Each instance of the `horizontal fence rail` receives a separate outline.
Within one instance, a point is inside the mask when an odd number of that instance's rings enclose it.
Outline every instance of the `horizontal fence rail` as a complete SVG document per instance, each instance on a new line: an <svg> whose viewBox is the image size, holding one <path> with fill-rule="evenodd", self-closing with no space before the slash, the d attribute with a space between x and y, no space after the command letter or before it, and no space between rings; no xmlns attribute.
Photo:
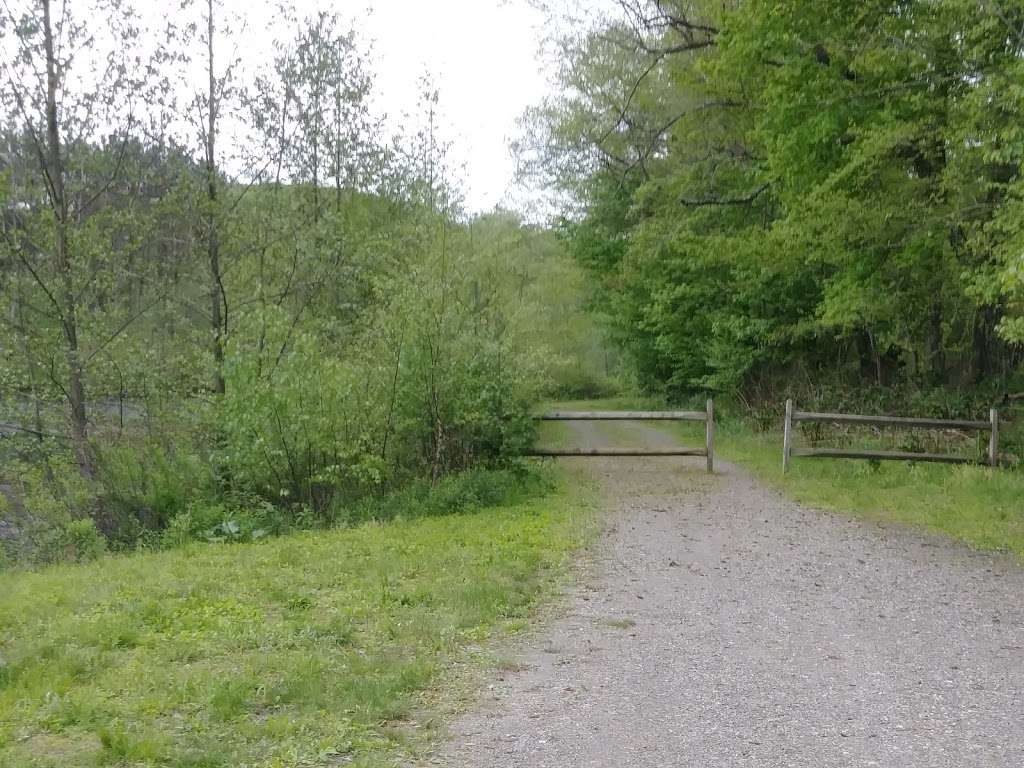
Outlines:
<svg viewBox="0 0 1024 768"><path fill-rule="evenodd" d="M801 422L821 422L841 424L866 425L901 428L919 428L937 430L957 430L990 431L987 462L993 467L998 466L998 440L999 422L997 409L991 409L989 421L885 416L795 411L792 400L787 399L783 441L783 472L788 471L792 457L842 458L936 462L954 464L966 464L981 463L975 458L954 454L920 452L830 448L793 449L794 424Z"/></svg>
<svg viewBox="0 0 1024 768"><path fill-rule="evenodd" d="M706 456L708 473L714 472L714 414L713 401L708 399L705 411L555 411L534 416L537 421L692 421L705 423L705 448L594 448L534 449L526 455L541 457L571 457L594 456L614 457L651 456Z"/></svg>
<svg viewBox="0 0 1024 768"><path fill-rule="evenodd" d="M643 421L647 420L706 421L707 413L703 411L666 411L662 412L650 411L556 411L539 415L537 419L543 421L614 420L632 420Z"/></svg>
<svg viewBox="0 0 1024 768"><path fill-rule="evenodd" d="M964 429L987 430L991 423L987 421L949 420L926 418L879 416L869 416L853 414L823 413L793 411L792 418L793 422L806 421L841 423L861 425L895 426L913 428L950 429Z"/></svg>
<svg viewBox="0 0 1024 768"><path fill-rule="evenodd" d="M798 457L847 458L863 459L886 460L924 461L957 464L962 463L972 463L977 460L952 454L929 453L925 452L843 449L831 448L822 448L818 449L794 449L790 455Z"/></svg>
<svg viewBox="0 0 1024 768"><path fill-rule="evenodd" d="M542 457L577 456L599 456L612 457L621 456L625 457L634 456L706 456L705 449L670 448L666 449L644 448L635 449L627 448L597 448L593 449L571 448L564 449L535 449L529 455Z"/></svg>

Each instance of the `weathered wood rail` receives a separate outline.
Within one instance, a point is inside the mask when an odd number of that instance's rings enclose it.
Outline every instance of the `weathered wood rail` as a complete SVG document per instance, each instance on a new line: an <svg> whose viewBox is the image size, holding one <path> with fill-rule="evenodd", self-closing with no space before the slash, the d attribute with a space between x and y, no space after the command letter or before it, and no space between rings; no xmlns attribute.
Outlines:
<svg viewBox="0 0 1024 768"><path fill-rule="evenodd" d="M705 448L606 448L584 449L580 448L548 449L535 449L527 455L544 457L603 456L705 456L708 473L714 472L714 411L713 400L708 399L705 411L555 411L535 416L538 421L692 421L705 423Z"/></svg>
<svg viewBox="0 0 1024 768"><path fill-rule="evenodd" d="M817 448L793 449L794 425L800 422L815 422L905 428L917 428L941 430L955 429L990 433L987 461L990 466L998 467L998 441L999 423L997 409L991 409L989 421L985 421L866 415L795 411L792 400L786 400L783 444L783 471L787 472L793 457L920 461L959 464L983 463L976 458L954 454L902 451L890 451L861 449Z"/></svg>
<svg viewBox="0 0 1024 768"><path fill-rule="evenodd" d="M546 421L591 420L654 420L705 421L708 415L703 411L577 411L555 411L537 416L537 420Z"/></svg>

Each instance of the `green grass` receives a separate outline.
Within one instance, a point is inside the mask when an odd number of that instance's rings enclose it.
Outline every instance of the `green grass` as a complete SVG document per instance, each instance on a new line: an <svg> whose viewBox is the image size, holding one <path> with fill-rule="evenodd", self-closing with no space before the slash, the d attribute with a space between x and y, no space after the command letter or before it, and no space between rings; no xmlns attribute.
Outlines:
<svg viewBox="0 0 1024 768"><path fill-rule="evenodd" d="M578 483L563 481L552 495L483 511L300 534L252 544L223 545L195 544L167 552L104 558L92 564L56 566L37 573L0 573L0 767L21 768L96 766L170 766L174 767L392 765L407 757L424 737L400 725L422 706L428 691L451 682L453 662L496 634L521 628L586 535L590 493Z"/></svg>
<svg viewBox="0 0 1024 768"><path fill-rule="evenodd" d="M809 505L877 520L912 525L943 533L980 549L1004 550L1024 558L1024 472L1008 469L993 470L985 467L920 463L794 458L786 476L781 472L782 436L777 433L755 434L736 424L719 430L716 448L722 457L743 465L764 481L779 488L797 501Z"/></svg>
<svg viewBox="0 0 1024 768"><path fill-rule="evenodd" d="M605 621L604 625L610 628L626 630L636 627L636 623L633 619L625 618L620 619L610 619Z"/></svg>

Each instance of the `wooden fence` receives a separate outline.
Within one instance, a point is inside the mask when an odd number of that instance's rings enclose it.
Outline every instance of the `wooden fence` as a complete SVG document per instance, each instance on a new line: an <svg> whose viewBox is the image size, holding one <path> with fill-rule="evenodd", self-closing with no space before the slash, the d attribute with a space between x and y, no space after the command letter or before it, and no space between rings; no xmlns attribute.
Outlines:
<svg viewBox="0 0 1024 768"><path fill-rule="evenodd" d="M605 448L585 449L577 448L555 449L535 449L527 455L552 457L577 456L705 456L707 460L707 469L709 473L714 471L714 414L713 401L708 399L705 411L556 411L536 416L538 421L609 421L613 420L638 421L697 421L705 423L705 445L704 449L677 447L679 448Z"/></svg>
<svg viewBox="0 0 1024 768"><path fill-rule="evenodd" d="M955 420L808 412L794 411L792 400L787 400L784 427L783 452L783 472L788 471L792 457L848 458L882 460L897 460L954 463L980 463L977 458L959 455L906 451L891 451L827 448L793 449L794 424L801 422L826 422L830 423L944 430L953 429L982 432L990 431L987 462L993 467L998 466L998 441L999 423L997 409L991 409L989 421Z"/></svg>

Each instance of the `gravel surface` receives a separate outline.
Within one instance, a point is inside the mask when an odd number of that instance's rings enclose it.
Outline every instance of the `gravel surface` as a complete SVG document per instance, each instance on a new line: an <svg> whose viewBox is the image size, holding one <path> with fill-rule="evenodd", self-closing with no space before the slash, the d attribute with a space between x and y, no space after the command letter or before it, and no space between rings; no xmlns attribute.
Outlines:
<svg viewBox="0 0 1024 768"><path fill-rule="evenodd" d="M476 709L453 723L450 737L430 763L455 767L528 768L709 766L714 768L800 766L811 768L874 766L893 768L1024 766L1024 569L1008 558L974 551L915 531L851 520L801 507L764 488L734 466L720 464L715 478L703 474L703 459L572 459L600 476L609 502L606 530L593 558L560 614L516 651L521 667L496 675ZM575 431L582 444L608 444L599 425L580 424ZM665 444L665 433L637 424L632 433L644 443Z"/></svg>

